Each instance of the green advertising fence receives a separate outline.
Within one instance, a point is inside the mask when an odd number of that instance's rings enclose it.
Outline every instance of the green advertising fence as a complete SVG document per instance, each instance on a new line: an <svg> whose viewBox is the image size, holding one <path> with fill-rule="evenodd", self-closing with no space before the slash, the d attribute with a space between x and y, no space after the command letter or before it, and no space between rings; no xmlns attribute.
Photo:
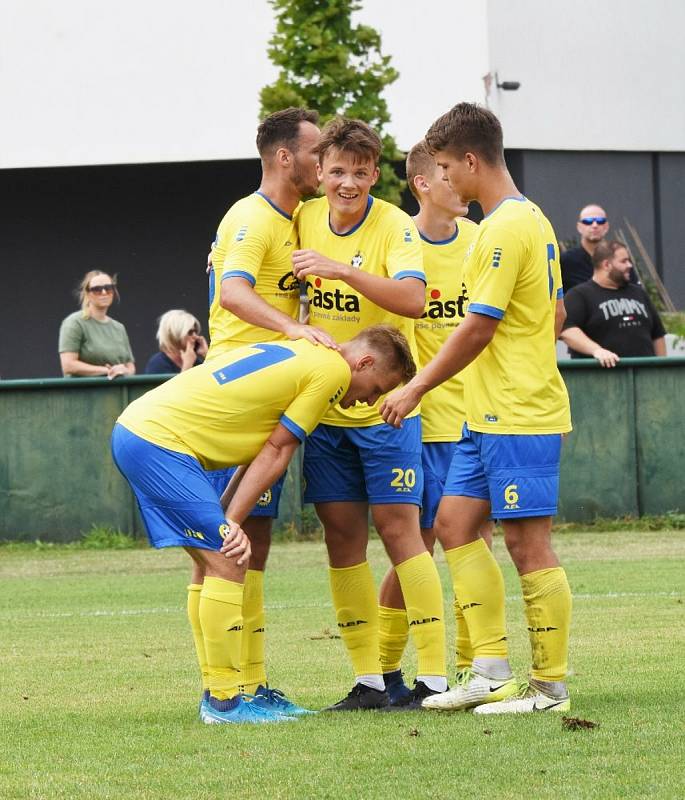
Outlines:
<svg viewBox="0 0 685 800"><path fill-rule="evenodd" d="M96 524L143 535L144 531L130 490L110 459L109 438L114 420L128 403L165 379L158 376L137 376L109 381L100 378L0 381L0 540L72 541ZM685 510L682 487L685 464L685 358L624 359L615 369L603 369L591 360L559 362L571 399L574 430L566 439L562 453L559 519L586 522L597 517L654 514ZM281 502L279 525L302 530L300 457L289 470Z"/></svg>

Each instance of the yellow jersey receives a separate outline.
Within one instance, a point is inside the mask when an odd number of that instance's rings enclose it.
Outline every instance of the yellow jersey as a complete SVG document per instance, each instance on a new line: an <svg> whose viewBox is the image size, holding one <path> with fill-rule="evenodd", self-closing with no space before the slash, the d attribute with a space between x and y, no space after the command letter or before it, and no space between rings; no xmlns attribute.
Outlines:
<svg viewBox="0 0 685 800"><path fill-rule="evenodd" d="M414 326L420 366L424 366L435 357L447 339L465 317L468 303L466 288L462 279L462 266L468 248L478 235L478 226L467 219L461 218L456 221L456 229L454 235L443 241L432 241L419 232L422 242L424 269L427 282L425 311L421 318L414 321ZM437 387L424 396L421 403L422 437L423 442L443 442L456 441L460 438L465 416L463 378L461 372Z"/></svg>
<svg viewBox="0 0 685 800"><path fill-rule="evenodd" d="M389 203L370 196L364 218L346 234L336 234L330 229L328 200L324 197L308 201L301 207L298 218L299 241L301 249L312 249L334 260L378 276L400 280L406 277L418 278L425 282L419 238L413 221L405 212ZM416 360L417 354L413 329L414 320L384 310L342 281L309 276L306 285L309 302L309 322L330 333L338 342L349 340L368 326L379 324L389 324L395 326L406 336ZM375 406L356 405L348 409L335 408L326 415L322 421L330 425L347 427L363 427L383 423L378 408L382 402L382 397Z"/></svg>
<svg viewBox="0 0 685 800"><path fill-rule="evenodd" d="M248 281L259 296L280 311L295 319L299 313L299 283L292 274L292 255L297 246L295 219L279 208L267 197L258 191L234 203L220 223L212 249L212 271L210 275L209 322L210 349L208 355L211 359L219 352L250 343L286 340L282 333L261 328L244 321L220 306L221 282L226 277L242 277Z"/></svg>
<svg viewBox="0 0 685 800"><path fill-rule="evenodd" d="M568 432L571 428L569 397L557 366L554 329L556 302L563 294L556 237L550 223L536 205L523 196L506 198L480 223L478 236L467 255L463 273L469 299L468 313L484 314L500 320L492 341L464 372L466 415L469 428L475 431L499 434L544 434Z"/></svg>
<svg viewBox="0 0 685 800"><path fill-rule="evenodd" d="M336 351L301 340L290 342L252 344L226 352L176 376L137 399L124 410L118 420L126 429L146 440L164 448L193 456L208 470L250 463L260 450L279 421L302 441L316 426L324 414L344 396L351 379L351 371L345 359Z"/></svg>

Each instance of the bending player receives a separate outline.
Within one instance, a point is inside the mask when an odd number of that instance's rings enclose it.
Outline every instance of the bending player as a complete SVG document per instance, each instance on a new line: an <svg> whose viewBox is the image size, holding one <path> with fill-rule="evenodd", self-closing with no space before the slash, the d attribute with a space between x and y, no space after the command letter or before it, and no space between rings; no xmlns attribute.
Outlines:
<svg viewBox="0 0 685 800"><path fill-rule="evenodd" d="M445 552L455 590L468 626L474 655L472 668L451 691L424 700L424 707L447 710L475 707L478 714L570 709L570 701L565 681L572 598L566 577L551 546L551 523L557 507L561 435L571 429L568 395L556 364L555 341L564 315L557 243L551 226L538 207L518 193L504 162L501 125L489 110L463 102L435 121L425 139L451 186L465 201L478 200L485 214L477 240L464 265L464 279L470 300L466 318L431 362L407 386L386 400L381 410L386 421L397 426L428 391L465 368L466 427L451 464L434 527ZM478 531L490 513L503 523L506 545L519 573L532 649L532 667L529 680L518 690L509 666L506 637L504 581L499 567Z"/></svg>
<svg viewBox="0 0 685 800"><path fill-rule="evenodd" d="M211 338L209 360L245 344L263 341L284 341L302 338L336 347L332 338L319 329L298 323L299 285L292 272L292 254L297 245L294 216L302 197L316 192L319 186L316 169L319 134L317 113L299 108L288 108L268 116L258 127L257 144L262 166L262 179L258 190L234 204L221 220L211 254L209 333ZM290 713L299 711L283 693L268 686L265 661L264 575L271 539L272 520L277 516L284 476L278 476L278 480L266 490L243 526L251 541L252 554L245 580L241 672L244 690L257 696L265 706ZM200 584L191 583L188 595L188 611L192 626L197 626ZM218 485L228 480L228 476L217 476Z"/></svg>
<svg viewBox="0 0 685 800"><path fill-rule="evenodd" d="M462 264L468 249L478 236L478 226L465 218L468 208L448 185L425 143L421 141L408 152L406 167L408 186L419 204L419 212L414 219L421 239L424 268L427 281L425 311L414 324L420 364L427 364L465 317L468 300L462 277ZM434 522L449 466L465 420L463 381L461 375L456 375L424 396L421 405L422 437L422 460L424 483L420 522L422 535L427 548L432 554L435 542ZM402 708L411 703L412 692L403 682L400 663L409 635L409 623L396 570L389 568L379 592L380 646L381 664L391 705ZM471 667L472 652L468 630L459 603L455 598L454 606L457 624L456 645L456 664L458 673ZM488 520L481 526L481 535L491 547L493 523Z"/></svg>
<svg viewBox="0 0 685 800"><path fill-rule="evenodd" d="M207 723L260 723L292 718L292 709L274 708L240 690L241 630L243 623L243 587L249 543L240 527L258 498L286 468L298 445L333 405L348 408L358 402L374 404L380 396L416 374L408 342L395 328L375 325L341 346L339 352L305 341L255 344L242 347L179 375L130 404L120 416L112 434L112 456L135 493L151 544L156 547L182 546L194 560L193 582L200 585L198 619L192 630L205 693L200 706L200 718ZM224 514L212 480L214 471L250 462Z"/></svg>
<svg viewBox="0 0 685 800"><path fill-rule="evenodd" d="M336 711L386 707L388 703L379 657L378 610L375 587L366 557L369 511L397 573L407 605L411 629L418 653L419 671L412 701L416 706L424 696L446 689L444 621L441 587L437 570L420 536L419 519L422 486L420 418L415 414L400 431L384 424L376 408L332 408L306 442L304 460L305 502L313 502L324 527L329 559L332 594L339 629L354 667L356 682L348 696L330 708ZM386 322L397 326L414 346L413 320L424 312L425 284L419 240L412 219L396 207L369 195L379 173L380 139L364 122L339 118L326 124L320 140L318 174L327 196L305 203L298 217L301 250L293 254L294 274L308 283L311 322L337 338L345 339L373 323Z"/></svg>

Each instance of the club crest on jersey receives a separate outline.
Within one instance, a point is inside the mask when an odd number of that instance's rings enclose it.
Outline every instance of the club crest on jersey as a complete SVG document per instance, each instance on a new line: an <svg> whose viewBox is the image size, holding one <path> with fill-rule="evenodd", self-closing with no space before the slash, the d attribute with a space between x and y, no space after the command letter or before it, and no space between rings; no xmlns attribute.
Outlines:
<svg viewBox="0 0 685 800"><path fill-rule="evenodd" d="M492 268L498 268L500 265L502 253L502 248L494 248L493 255L491 265Z"/></svg>
<svg viewBox="0 0 685 800"><path fill-rule="evenodd" d="M257 503L258 506L262 507L266 507L271 503L272 499L272 492L270 488L261 495Z"/></svg>
<svg viewBox="0 0 685 800"><path fill-rule="evenodd" d="M455 299L441 299L441 293L439 289L433 289L428 292L428 298L422 318L438 319L442 318L447 319L452 319L458 316L463 319L466 313L466 307L468 303L468 298L466 285L462 282L462 290L460 295Z"/></svg>
<svg viewBox="0 0 685 800"><path fill-rule="evenodd" d="M243 225L239 230L236 236L235 242L239 242L243 241L246 235L248 229L248 225Z"/></svg>
<svg viewBox="0 0 685 800"><path fill-rule="evenodd" d="M363 261L363 256L362 252L358 250L355 254L351 260L351 266L357 269L361 268Z"/></svg>
<svg viewBox="0 0 685 800"><path fill-rule="evenodd" d="M310 302L313 307L329 310L334 309L338 311L355 312L359 312L360 308L359 297L355 294L344 293L338 287L333 291L325 291L321 289L322 282L320 278L315 278L314 282L307 280L306 285L308 295L312 292Z"/></svg>

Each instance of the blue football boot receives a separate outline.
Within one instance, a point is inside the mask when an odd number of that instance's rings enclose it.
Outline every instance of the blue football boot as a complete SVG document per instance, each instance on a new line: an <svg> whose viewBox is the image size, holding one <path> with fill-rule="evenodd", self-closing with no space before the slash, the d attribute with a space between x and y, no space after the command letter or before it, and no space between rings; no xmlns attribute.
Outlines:
<svg viewBox="0 0 685 800"><path fill-rule="evenodd" d="M295 720L295 717L277 713L257 706L249 696L240 694L226 700L219 700L211 696L203 704L201 719L206 724L259 724Z"/></svg>
<svg viewBox="0 0 685 800"><path fill-rule="evenodd" d="M300 716L317 713L300 706L289 700L283 692L277 689L272 689L267 686L259 685L252 699L253 704L261 708L269 710L275 713L293 717Z"/></svg>

